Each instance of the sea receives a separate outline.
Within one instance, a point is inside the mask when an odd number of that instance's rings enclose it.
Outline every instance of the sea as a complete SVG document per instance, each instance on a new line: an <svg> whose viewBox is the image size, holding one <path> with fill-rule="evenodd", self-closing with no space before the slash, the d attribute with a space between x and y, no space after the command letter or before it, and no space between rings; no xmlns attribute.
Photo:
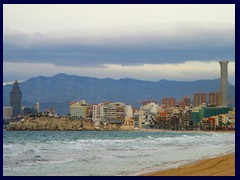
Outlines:
<svg viewBox="0 0 240 180"><path fill-rule="evenodd" d="M155 132L101 131L3 131L3 175L6 176L135 176L144 173L178 167L187 164L194 162L201 159L219 156L235 152L235 133L197 132L174 132L170 131L164 132L159 131Z"/></svg>

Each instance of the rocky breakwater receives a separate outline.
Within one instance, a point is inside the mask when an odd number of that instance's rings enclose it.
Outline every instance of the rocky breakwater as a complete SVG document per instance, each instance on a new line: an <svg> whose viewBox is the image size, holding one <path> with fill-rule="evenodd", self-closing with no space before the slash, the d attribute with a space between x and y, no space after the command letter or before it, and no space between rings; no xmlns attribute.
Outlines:
<svg viewBox="0 0 240 180"><path fill-rule="evenodd" d="M11 131L12 130L23 131L27 130L32 131L40 131L44 130L55 131L79 131L86 130L84 131L99 130L120 130L120 126L115 124L109 124L105 125L102 123L98 126L100 127L95 127L95 125L93 121L89 120L80 120L67 118L63 117L59 118L51 117L27 117L16 123L12 123L8 126L7 130Z"/></svg>

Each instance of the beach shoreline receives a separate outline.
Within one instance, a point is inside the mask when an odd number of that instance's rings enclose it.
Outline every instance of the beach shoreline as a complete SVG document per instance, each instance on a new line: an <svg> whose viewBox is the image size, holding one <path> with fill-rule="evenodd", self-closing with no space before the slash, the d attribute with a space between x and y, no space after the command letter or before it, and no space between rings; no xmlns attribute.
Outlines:
<svg viewBox="0 0 240 180"><path fill-rule="evenodd" d="M137 175L140 176L235 176L235 153L230 153L232 154L229 154L212 158L203 159L192 163L175 168L171 168L171 169L156 171Z"/></svg>
<svg viewBox="0 0 240 180"><path fill-rule="evenodd" d="M145 129L141 128L143 129L135 129L131 131L136 132L177 132L192 133L235 133L235 130L223 131L213 131L197 130L178 130L174 131L176 130L172 130L156 129Z"/></svg>

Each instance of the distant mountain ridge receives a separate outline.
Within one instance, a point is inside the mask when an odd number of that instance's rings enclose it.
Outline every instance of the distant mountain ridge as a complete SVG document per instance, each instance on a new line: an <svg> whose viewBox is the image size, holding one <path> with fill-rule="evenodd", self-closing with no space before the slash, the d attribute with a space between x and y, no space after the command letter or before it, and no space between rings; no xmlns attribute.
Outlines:
<svg viewBox="0 0 240 180"><path fill-rule="evenodd" d="M220 79L208 80L186 81L176 81L160 80L155 82L132 79L128 78L116 80L108 78L102 79L72 75L60 73L51 77L47 77L41 76L32 78L26 81L19 83L19 85L23 95L22 104L27 106L34 105L36 101L40 102L40 109L45 110L46 108L53 107L61 114L67 114L69 111L69 101L78 101L84 99L89 103L97 103L109 101L114 102L123 102L134 106L135 107L139 107L142 101L149 100L154 100L160 103L161 99L165 97L173 97L179 100L186 95L193 99L193 94L199 92L207 93L212 92L220 92ZM3 88L3 105L9 105L9 95L12 85L5 85ZM229 103L235 106L235 86L229 84L228 90L229 94Z"/></svg>

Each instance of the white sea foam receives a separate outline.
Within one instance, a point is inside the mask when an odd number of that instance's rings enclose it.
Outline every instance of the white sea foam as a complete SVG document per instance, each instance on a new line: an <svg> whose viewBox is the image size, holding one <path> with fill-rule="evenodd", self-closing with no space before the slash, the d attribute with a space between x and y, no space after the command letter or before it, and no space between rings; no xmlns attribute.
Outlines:
<svg viewBox="0 0 240 180"><path fill-rule="evenodd" d="M135 132L60 132L47 132L47 134L42 132L5 132L3 148L4 155L3 157L4 163L3 171L4 175L133 175L145 171L168 168L178 166L182 164L200 159L204 157L212 157L231 152L235 152L235 135L232 133L187 133L165 132L158 133L144 132L137 133ZM23 135L29 138L20 138Z"/></svg>

